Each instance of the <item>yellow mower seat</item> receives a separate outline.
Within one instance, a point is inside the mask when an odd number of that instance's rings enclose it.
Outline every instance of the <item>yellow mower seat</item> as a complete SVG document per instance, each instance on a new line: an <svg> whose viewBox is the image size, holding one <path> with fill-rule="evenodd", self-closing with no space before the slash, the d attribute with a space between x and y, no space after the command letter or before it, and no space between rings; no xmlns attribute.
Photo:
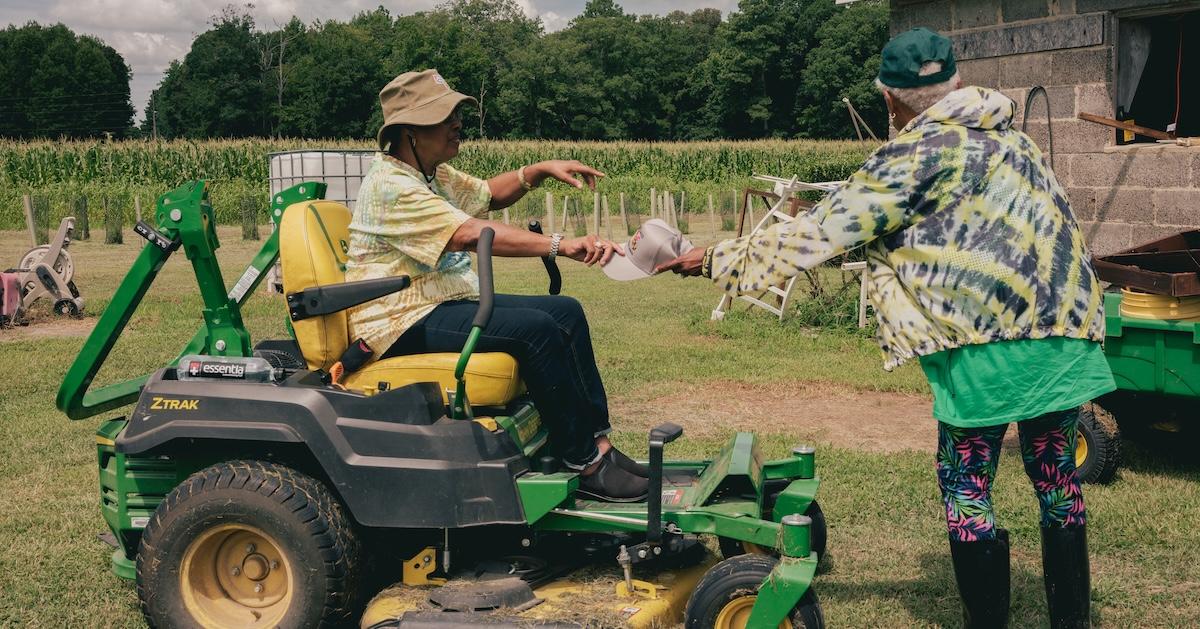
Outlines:
<svg viewBox="0 0 1200 629"><path fill-rule="evenodd" d="M308 288L343 283L351 213L347 207L337 202L320 200L295 203L284 211L279 228L280 254L285 295ZM376 361L345 377L341 383L349 389L360 391L377 388L382 381L392 388L419 382L436 382L444 394L455 387L454 371L459 353L432 353L394 357ZM518 364L511 355L500 353L477 353L472 355L467 368L467 397L473 406L504 406L525 389L518 376ZM327 371L338 361L350 342L347 311L342 311L292 322L295 336L308 367ZM387 348L372 348L381 352Z"/></svg>

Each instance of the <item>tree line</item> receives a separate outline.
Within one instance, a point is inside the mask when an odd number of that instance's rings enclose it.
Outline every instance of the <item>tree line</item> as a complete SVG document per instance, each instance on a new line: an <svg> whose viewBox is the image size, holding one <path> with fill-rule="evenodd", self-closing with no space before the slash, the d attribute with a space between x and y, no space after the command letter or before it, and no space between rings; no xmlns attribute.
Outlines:
<svg viewBox="0 0 1200 629"><path fill-rule="evenodd" d="M398 17L381 7L349 19L306 24L295 18L275 30L260 30L247 11L229 6L211 20L210 28L196 37L184 58L172 62L146 106L145 123L122 133L165 138L260 137L371 138L381 123L377 92L393 77L405 71L436 67L454 88L478 99L482 107L465 111L465 136L510 139L666 140L780 138L850 138L855 134L841 97L848 97L876 132L885 131L886 111L872 84L888 32L887 3L873 0L839 7L830 0L744 0L724 20L718 10L674 11L664 16L629 14L613 0L593 0L562 30L547 34L539 20L527 17L513 0L450 0L433 10ZM25 127L24 137L54 135L54 130Z"/></svg>

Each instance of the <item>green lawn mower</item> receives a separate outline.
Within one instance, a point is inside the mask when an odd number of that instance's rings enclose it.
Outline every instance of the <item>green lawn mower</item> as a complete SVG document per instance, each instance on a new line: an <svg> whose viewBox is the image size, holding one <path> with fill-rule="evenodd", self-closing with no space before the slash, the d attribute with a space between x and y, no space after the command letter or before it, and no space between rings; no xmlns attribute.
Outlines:
<svg viewBox="0 0 1200 629"><path fill-rule="evenodd" d="M328 373L349 345L345 309L405 288L408 277L345 283L343 274L350 212L340 204L323 200L324 183L303 183L274 196L271 209L277 228L231 288L226 287L214 252L219 247L204 182L190 182L159 198L152 225L139 222L135 231L148 240L64 379L56 404L73 420L134 404L129 414L106 420L96 434L102 511L116 543L111 565L117 576L135 580L144 616L151 626L258 627L442 627L487 622L497 626L576 626L609 622L631 626L744 627L822 627L821 609L811 586L826 541L812 447L797 447L788 458L765 461L751 433L737 433L711 461L665 461L664 447L682 435L681 427L666 422L649 433L650 489L646 503L598 503L576 497L579 476L563 470L547 446L548 435L520 382L515 361L508 355L473 353L475 340L488 323L493 298L490 229L479 242L480 309L462 353L384 358L337 381ZM93 378L167 258L180 248L190 261L204 302L203 325L171 365L145 376L88 391ZM277 260L281 262L292 338L251 343L239 310ZM720 560L707 551L705 537L725 556Z"/></svg>

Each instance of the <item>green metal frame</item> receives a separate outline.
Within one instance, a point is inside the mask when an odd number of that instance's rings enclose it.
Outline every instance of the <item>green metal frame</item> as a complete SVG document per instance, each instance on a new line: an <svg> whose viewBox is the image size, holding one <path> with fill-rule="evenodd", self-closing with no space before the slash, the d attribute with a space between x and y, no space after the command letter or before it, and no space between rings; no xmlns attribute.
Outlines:
<svg viewBox="0 0 1200 629"><path fill-rule="evenodd" d="M204 324L178 355L197 354L228 356L249 356L251 352L250 338L242 322L240 309L278 259L278 230L274 229L232 289L227 291L214 251L220 247L215 228L215 221L205 181L191 181L165 194L158 199L155 215L158 231L166 240L183 249L192 264L204 303ZM137 257L64 378L56 399L57 407L73 420L86 418L135 402L150 374L88 391L90 385L150 286L173 251L148 243ZM270 203L276 226L284 208L294 203L323 198L326 187L323 183L306 182L276 194Z"/></svg>
<svg viewBox="0 0 1200 629"><path fill-rule="evenodd" d="M782 558L760 588L747 628L775 628L784 620L810 587L816 572L819 558L811 549L810 521L805 517L800 525L781 524L783 514L802 514L814 500L820 481L815 472L815 455L812 449L797 449L790 458L763 462L752 433L737 433L713 461L671 462L665 466L669 469L691 468L701 472L701 481L685 491L677 505L663 505L662 522L690 534L708 534L730 538L777 550ZM646 531L648 515L646 503L607 503L578 501L572 498L579 477L572 473L527 473L516 480L528 523L539 531L606 533L617 531L637 533ZM729 475L743 475L751 480L758 495L755 500L715 500L713 493ZM790 480L778 496L774 506L775 521L762 519L763 490L767 481Z"/></svg>

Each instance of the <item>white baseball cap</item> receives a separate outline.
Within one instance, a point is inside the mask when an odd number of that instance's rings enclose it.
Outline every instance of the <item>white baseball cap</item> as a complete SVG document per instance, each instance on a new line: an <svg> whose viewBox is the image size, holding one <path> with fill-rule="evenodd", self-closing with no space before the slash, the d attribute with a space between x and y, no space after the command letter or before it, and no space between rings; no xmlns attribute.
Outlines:
<svg viewBox="0 0 1200 629"><path fill-rule="evenodd" d="M625 256L613 255L602 268L606 275L615 280L624 281L640 279L653 275L656 267L680 256L694 248L693 244L679 231L660 219L652 219L645 222L624 246Z"/></svg>

